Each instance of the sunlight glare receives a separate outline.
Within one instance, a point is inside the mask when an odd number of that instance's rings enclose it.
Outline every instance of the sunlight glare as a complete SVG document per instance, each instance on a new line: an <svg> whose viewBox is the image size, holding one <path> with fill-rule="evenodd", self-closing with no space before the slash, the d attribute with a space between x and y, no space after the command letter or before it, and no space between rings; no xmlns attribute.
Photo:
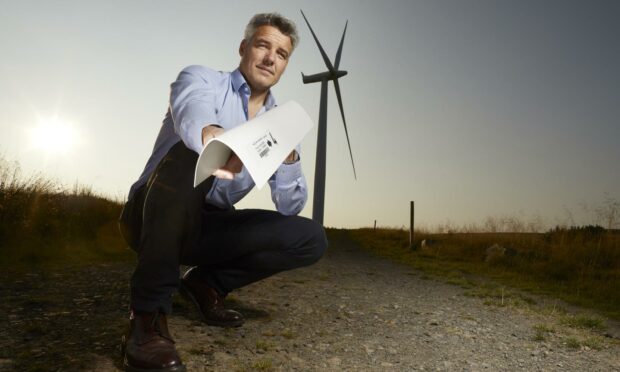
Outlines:
<svg viewBox="0 0 620 372"><path fill-rule="evenodd" d="M77 141L77 133L71 124L57 117L52 117L54 118L41 119L38 126L33 129L31 135L32 143L34 147L48 153L66 153L72 150Z"/></svg>

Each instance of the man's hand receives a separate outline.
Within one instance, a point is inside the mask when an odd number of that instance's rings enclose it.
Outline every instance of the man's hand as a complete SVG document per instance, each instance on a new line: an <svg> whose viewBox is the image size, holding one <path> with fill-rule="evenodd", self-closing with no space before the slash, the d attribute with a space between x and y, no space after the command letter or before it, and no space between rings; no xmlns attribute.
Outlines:
<svg viewBox="0 0 620 372"><path fill-rule="evenodd" d="M243 164L237 155L233 152L230 156L227 162L223 167L218 169L213 172L213 176L222 179L227 179L231 180L234 179L234 174L242 171Z"/></svg>
<svg viewBox="0 0 620 372"><path fill-rule="evenodd" d="M231 180L234 179L234 174L242 171L243 164L237 155L233 152L230 156L227 162L223 167L216 170L211 174L218 178L223 179L227 179ZM202 128L202 139L203 145L212 138L214 138L224 133L224 129L218 126L214 125L209 125L209 126Z"/></svg>
<svg viewBox="0 0 620 372"><path fill-rule="evenodd" d="M285 164L292 164L298 161L299 160L299 156L296 150L293 150L287 157L284 161Z"/></svg>
<svg viewBox="0 0 620 372"><path fill-rule="evenodd" d="M202 142L203 146L211 139L216 137L224 133L224 129L216 125L208 125L202 129Z"/></svg>

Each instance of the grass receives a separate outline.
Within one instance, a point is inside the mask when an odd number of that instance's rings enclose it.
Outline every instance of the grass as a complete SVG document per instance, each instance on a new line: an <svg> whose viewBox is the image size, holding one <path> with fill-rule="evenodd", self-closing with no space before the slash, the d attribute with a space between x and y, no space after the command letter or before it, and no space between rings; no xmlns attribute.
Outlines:
<svg viewBox="0 0 620 372"><path fill-rule="evenodd" d="M590 337L583 339L578 338L573 336L569 336L564 340L564 344L567 348L576 350L577 349L587 348L597 350L602 350L604 343L600 338L596 337Z"/></svg>
<svg viewBox="0 0 620 372"><path fill-rule="evenodd" d="M596 317L584 315L565 315L562 319L562 323L570 327L575 328L586 329L601 330L605 328L603 319Z"/></svg>
<svg viewBox="0 0 620 372"><path fill-rule="evenodd" d="M603 343L599 337L589 337L582 341L582 345L591 348L589 349L600 350L603 348Z"/></svg>
<svg viewBox="0 0 620 372"><path fill-rule="evenodd" d="M544 233L527 232L521 233L506 233L454 232L439 234L416 232L416 239L412 249L409 245L409 231L393 229L360 229L347 231L350 237L364 248L376 254L408 265L423 272L420 278L438 278L449 283L471 289L470 295L484 297L489 304L498 306L531 304L533 300L528 296L516 295L514 290L506 290L502 296L501 287L514 288L536 294L551 296L579 306L595 309L614 319L620 319L620 233L614 230L607 230L594 226L587 226L579 228L554 229ZM509 252L501 255L490 255L489 247L496 244ZM436 244L422 248L420 242L425 239L432 239ZM500 283L500 288L491 289L483 287L488 282Z"/></svg>
<svg viewBox="0 0 620 372"><path fill-rule="evenodd" d="M485 299L484 305L503 307L508 306L516 307L535 304L535 301L529 297L524 295L523 294L508 290L503 286L496 286L483 283L485 284L479 284L472 289L465 292L466 296Z"/></svg>
<svg viewBox="0 0 620 372"><path fill-rule="evenodd" d="M72 188L68 189L39 175L22 177L18 164L8 162L0 157L0 268L30 268L34 265L38 267L46 267L70 264L86 264L94 262L126 260L132 259L135 255L127 249L118 232L116 222L122 207L121 203L107 199L94 193L88 188L76 185Z"/></svg>
<svg viewBox="0 0 620 372"><path fill-rule="evenodd" d="M567 337L564 342L567 347L571 349L577 349L581 348L581 342L575 337L574 337L570 336L572 337Z"/></svg>
<svg viewBox="0 0 620 372"><path fill-rule="evenodd" d="M252 364L252 368L255 370L260 371L269 371L273 370L273 363L271 359L260 359L258 360Z"/></svg>
<svg viewBox="0 0 620 372"><path fill-rule="evenodd" d="M256 343L256 348L257 350L268 351L273 347L273 344L269 342L262 340L257 340Z"/></svg>
<svg viewBox="0 0 620 372"><path fill-rule="evenodd" d="M533 338L534 341L546 341L548 335L555 332L554 328L551 327L545 324L538 324L534 326L535 334Z"/></svg>

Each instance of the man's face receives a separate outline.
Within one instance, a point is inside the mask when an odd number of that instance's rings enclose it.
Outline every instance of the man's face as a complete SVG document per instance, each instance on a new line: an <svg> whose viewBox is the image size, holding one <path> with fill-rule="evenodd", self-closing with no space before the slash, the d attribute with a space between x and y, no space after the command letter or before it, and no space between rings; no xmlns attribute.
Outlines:
<svg viewBox="0 0 620 372"><path fill-rule="evenodd" d="M239 67L253 93L259 93L267 90L278 82L287 65L289 57L292 52L291 38L281 33L276 27L266 25L258 28L250 40L242 40L239 50L241 58Z"/></svg>

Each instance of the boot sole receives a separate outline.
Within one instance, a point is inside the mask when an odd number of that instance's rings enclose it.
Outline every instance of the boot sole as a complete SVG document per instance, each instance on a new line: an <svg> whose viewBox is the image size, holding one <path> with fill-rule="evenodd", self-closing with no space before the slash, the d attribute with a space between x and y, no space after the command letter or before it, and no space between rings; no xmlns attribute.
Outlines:
<svg viewBox="0 0 620 372"><path fill-rule="evenodd" d="M125 372L186 372L186 369L184 365L182 365L161 369L145 369L134 367L131 366L125 363L124 364Z"/></svg>
<svg viewBox="0 0 620 372"><path fill-rule="evenodd" d="M200 315L202 321L208 325L226 328L235 328L239 327L244 324L244 319L234 322L223 322L211 320L207 319L202 311L200 306L198 302L195 297L182 281L181 281L179 289L179 293L188 301L192 303Z"/></svg>

